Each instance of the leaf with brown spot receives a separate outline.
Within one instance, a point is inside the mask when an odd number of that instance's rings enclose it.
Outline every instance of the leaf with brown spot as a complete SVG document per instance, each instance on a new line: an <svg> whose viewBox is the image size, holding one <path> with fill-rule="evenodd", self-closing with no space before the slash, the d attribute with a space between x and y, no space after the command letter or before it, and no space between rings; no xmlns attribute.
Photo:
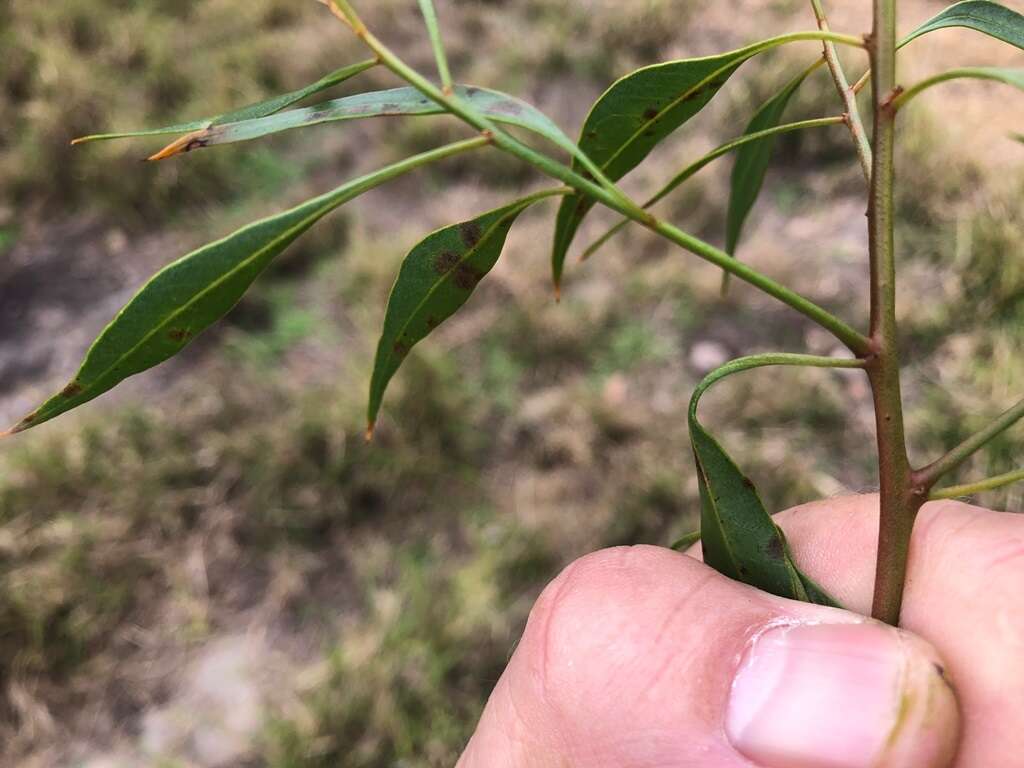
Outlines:
<svg viewBox="0 0 1024 768"><path fill-rule="evenodd" d="M382 332L378 345L369 393L368 418L371 432L381 406L386 388L410 350L465 304L481 280L491 271L501 254L509 230L520 214L533 203L562 192L558 190L549 190L529 196L465 222L440 229L420 241L405 258L389 299Z"/></svg>
<svg viewBox="0 0 1024 768"><path fill-rule="evenodd" d="M227 313L277 255L332 210L363 193L421 165L479 145L479 140L457 143L413 157L341 185L334 190L281 213L253 223L216 242L204 246L162 269L135 295L93 343L72 382L11 429L9 435L46 422L101 395L125 379L150 368L179 353L195 337Z"/></svg>
<svg viewBox="0 0 1024 768"><path fill-rule="evenodd" d="M792 40L784 36L766 40L726 53L708 57L671 61L642 68L616 81L595 103L582 128L579 148L614 183L638 166L656 146L685 124L705 107L740 66L755 55ZM568 251L583 220L593 206L591 198L576 194L564 198L558 213L552 253L552 272L556 287L560 284ZM582 173L584 164L574 159L573 169Z"/></svg>
<svg viewBox="0 0 1024 768"><path fill-rule="evenodd" d="M701 526L699 534L704 561L726 576L780 596L825 605L837 606L836 601L797 568L783 533L766 510L752 481L742 472L724 449L704 428L697 419L697 408L701 397L714 382L732 373L752 366L747 358L726 365L709 375L698 387L691 399L688 416L690 435L698 477L701 502ZM807 356L777 356L775 364L806 364Z"/></svg>

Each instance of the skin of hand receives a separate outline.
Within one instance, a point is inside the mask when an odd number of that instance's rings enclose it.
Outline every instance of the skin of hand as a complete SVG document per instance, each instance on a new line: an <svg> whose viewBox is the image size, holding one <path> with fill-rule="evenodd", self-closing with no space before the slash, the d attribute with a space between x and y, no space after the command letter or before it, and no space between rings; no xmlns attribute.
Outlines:
<svg viewBox="0 0 1024 768"><path fill-rule="evenodd" d="M1005 768L1024 767L1024 515L999 513L955 502L926 504L915 527L900 631L862 617L870 610L878 519L877 496L857 496L809 504L776 516L801 567L850 611L824 608L777 598L729 580L699 562L699 550L684 554L647 546L611 549L585 556L565 569L544 591L532 611L524 634L456 768Z"/></svg>

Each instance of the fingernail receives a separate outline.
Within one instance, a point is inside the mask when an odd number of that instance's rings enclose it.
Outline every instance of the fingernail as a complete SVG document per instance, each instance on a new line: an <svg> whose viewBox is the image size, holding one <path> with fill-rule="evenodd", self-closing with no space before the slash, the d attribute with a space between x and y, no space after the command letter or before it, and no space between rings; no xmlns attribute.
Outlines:
<svg viewBox="0 0 1024 768"><path fill-rule="evenodd" d="M775 627L761 634L745 653L734 679L726 719L727 736L735 749L763 768L941 768L950 764L956 745L958 718L955 697L933 648L915 637L877 622L846 624L809 624Z"/></svg>

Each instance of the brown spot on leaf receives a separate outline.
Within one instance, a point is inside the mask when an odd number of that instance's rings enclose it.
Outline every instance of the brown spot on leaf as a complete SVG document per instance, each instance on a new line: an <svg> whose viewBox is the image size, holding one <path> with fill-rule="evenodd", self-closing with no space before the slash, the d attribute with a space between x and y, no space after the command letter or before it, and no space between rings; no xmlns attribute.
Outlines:
<svg viewBox="0 0 1024 768"><path fill-rule="evenodd" d="M62 397L70 399L80 394L83 390L83 386L76 380L69 383L60 393Z"/></svg>
<svg viewBox="0 0 1024 768"><path fill-rule="evenodd" d="M459 231L461 240L467 248L473 248L478 244L482 236L480 225L472 220L459 225Z"/></svg>
<svg viewBox="0 0 1024 768"><path fill-rule="evenodd" d="M756 490L756 486L751 479L745 476L742 478L742 482L745 487L751 490Z"/></svg>
<svg viewBox="0 0 1024 768"><path fill-rule="evenodd" d="M427 326L431 329L436 328L439 324L440 321L433 315L429 315L426 319Z"/></svg>
<svg viewBox="0 0 1024 768"><path fill-rule="evenodd" d="M774 560L782 560L784 556L784 545L781 536L776 536L769 540L767 547L767 553L770 558Z"/></svg>
<svg viewBox="0 0 1024 768"><path fill-rule="evenodd" d="M381 110L386 113L392 113L400 111L400 106L396 103L386 103L382 105Z"/></svg>
<svg viewBox="0 0 1024 768"><path fill-rule="evenodd" d="M520 115L522 112L522 106L514 101L502 101L495 104L491 107L491 111L495 113L504 114L512 116Z"/></svg>
<svg viewBox="0 0 1024 768"><path fill-rule="evenodd" d="M464 263L458 266L455 271L455 283L461 289L467 291L472 291L480 281L483 276L472 267Z"/></svg>
<svg viewBox="0 0 1024 768"><path fill-rule="evenodd" d="M651 121L658 117L659 111L657 107L651 106L646 109L643 114L644 120Z"/></svg>
<svg viewBox="0 0 1024 768"><path fill-rule="evenodd" d="M451 271L459 263L459 257L453 251L444 251L436 256L434 263L434 269L438 274L443 275Z"/></svg>
<svg viewBox="0 0 1024 768"><path fill-rule="evenodd" d="M399 340L393 344L392 351L395 356L401 359L408 355L410 348L408 345Z"/></svg>
<svg viewBox="0 0 1024 768"><path fill-rule="evenodd" d="M194 334L188 329L173 328L168 333L168 337L173 341L177 343L181 343L188 340Z"/></svg>

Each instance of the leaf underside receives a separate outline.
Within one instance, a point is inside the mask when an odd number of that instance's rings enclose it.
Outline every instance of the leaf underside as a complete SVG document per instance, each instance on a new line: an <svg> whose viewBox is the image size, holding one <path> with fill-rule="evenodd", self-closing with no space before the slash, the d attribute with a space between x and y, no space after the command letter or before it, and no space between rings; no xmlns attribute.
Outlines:
<svg viewBox="0 0 1024 768"><path fill-rule="evenodd" d="M388 384L412 348L464 305L480 282L492 269L500 256L510 228L521 213L541 197L534 195L486 213L473 219L441 229L429 235L414 247L404 260L389 299L371 380L368 409L368 422L372 431Z"/></svg>

